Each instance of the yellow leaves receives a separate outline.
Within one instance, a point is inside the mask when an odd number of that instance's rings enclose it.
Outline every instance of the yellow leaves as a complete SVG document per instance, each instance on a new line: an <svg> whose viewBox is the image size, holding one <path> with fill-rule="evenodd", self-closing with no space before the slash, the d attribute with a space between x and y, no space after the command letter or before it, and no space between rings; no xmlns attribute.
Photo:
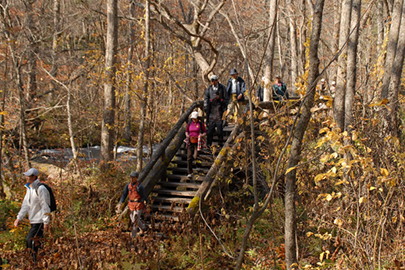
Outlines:
<svg viewBox="0 0 405 270"><path fill-rule="evenodd" d="M330 193L332 194L319 194L317 198L317 200L320 199L322 199L324 202L325 200L329 202L336 198L341 198L342 194L341 192L336 193L334 192Z"/></svg>
<svg viewBox="0 0 405 270"><path fill-rule="evenodd" d="M388 102L388 99L384 98L386 99L383 99L379 102L372 103L368 106L371 107L377 107L382 106L388 104L389 100Z"/></svg>
<svg viewBox="0 0 405 270"><path fill-rule="evenodd" d="M365 203L367 202L367 198L363 197L362 196L359 200L359 202L360 204Z"/></svg>
<svg viewBox="0 0 405 270"><path fill-rule="evenodd" d="M385 176L385 177L389 175L389 173L387 169L383 168L381 168L380 171L383 176Z"/></svg>
<svg viewBox="0 0 405 270"><path fill-rule="evenodd" d="M320 260L321 262L325 259L324 258L326 254L326 259L328 259L330 254L330 253L327 249L327 251L321 253L320 256Z"/></svg>
<svg viewBox="0 0 405 270"><path fill-rule="evenodd" d="M288 173L297 168L295 167L291 167L287 169L285 174L287 175Z"/></svg>

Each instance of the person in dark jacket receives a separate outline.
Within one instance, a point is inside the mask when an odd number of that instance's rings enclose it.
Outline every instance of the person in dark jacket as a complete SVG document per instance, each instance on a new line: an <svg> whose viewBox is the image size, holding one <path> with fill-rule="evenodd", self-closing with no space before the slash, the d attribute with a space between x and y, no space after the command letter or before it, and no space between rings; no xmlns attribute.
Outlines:
<svg viewBox="0 0 405 270"><path fill-rule="evenodd" d="M231 69L230 74L231 78L228 80L225 96L226 94L226 100L225 100L228 105L228 111L227 115L231 115L234 114L236 108L238 116L240 112L240 107L239 103L245 101L244 94L246 90L246 86L245 82L242 78L238 76L238 73L236 69Z"/></svg>
<svg viewBox="0 0 405 270"><path fill-rule="evenodd" d="M141 216L146 206L146 193L144 188L140 182L138 182L139 173L133 170L130 174L131 181L125 187L118 205L117 206L117 213L121 213L121 207L124 202L128 197L128 207L130 211L130 217L132 225L133 225L132 230L132 237L136 237L139 227L143 231L147 231L147 227L142 221Z"/></svg>
<svg viewBox="0 0 405 270"><path fill-rule="evenodd" d="M281 81L281 77L280 76L276 76L276 80L273 86L272 85L273 95L273 100L276 101L280 101L284 99L288 99L289 97L289 96L286 85Z"/></svg>
<svg viewBox="0 0 405 270"><path fill-rule="evenodd" d="M219 83L217 75L212 75L210 79L211 84L206 90L204 96L204 106L206 114L208 126L207 137L207 145L209 148L212 144L213 136L216 128L219 144L222 145L223 141L223 131L222 116L224 112L226 106L225 99L225 86Z"/></svg>

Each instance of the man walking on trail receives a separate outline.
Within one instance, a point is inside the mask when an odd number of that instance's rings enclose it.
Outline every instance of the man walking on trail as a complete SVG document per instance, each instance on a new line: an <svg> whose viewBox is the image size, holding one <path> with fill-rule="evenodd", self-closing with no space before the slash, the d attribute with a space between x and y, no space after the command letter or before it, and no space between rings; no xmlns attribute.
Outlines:
<svg viewBox="0 0 405 270"><path fill-rule="evenodd" d="M32 255L34 263L36 263L38 251L41 245L37 238L43 238L43 233L49 229L50 218L49 213L51 212L50 205L51 204L49 192L45 186L41 184L38 178L39 171L35 168L31 168L23 174L27 181L25 186L27 190L20 210L13 225L17 227L24 218L27 213L31 224L31 228L26 238L26 245Z"/></svg>
<svg viewBox="0 0 405 270"><path fill-rule="evenodd" d="M243 102L245 100L244 95L246 88L245 82L242 78L238 76L238 73L236 69L231 69L230 74L231 78L229 80L227 84L226 93L226 102L228 105L228 109L227 116L230 115L234 114L235 110L236 109L238 116L240 113L240 107L239 102Z"/></svg>
<svg viewBox="0 0 405 270"><path fill-rule="evenodd" d="M215 128L218 136L218 142L221 146L223 142L223 135L222 116L226 106L225 99L225 86L219 83L217 75L212 75L210 79L211 85L206 89L204 97L204 106L206 114L208 126L207 137L207 146L209 147L212 145L213 137L215 130Z"/></svg>
<svg viewBox="0 0 405 270"><path fill-rule="evenodd" d="M273 100L276 101L281 101L284 99L288 99L289 97L289 96L286 85L281 81L281 76L276 76L276 80L273 86L272 85L273 95Z"/></svg>
<svg viewBox="0 0 405 270"><path fill-rule="evenodd" d="M117 206L117 212L120 213L122 204L128 197L128 207L130 211L130 217L132 225L132 237L136 237L139 227L143 231L147 231L147 226L142 222L141 217L142 213L145 208L146 200L146 195L145 190L141 183L138 181L139 173L135 171L131 171L130 176L131 181L126 185L124 189L119 203Z"/></svg>

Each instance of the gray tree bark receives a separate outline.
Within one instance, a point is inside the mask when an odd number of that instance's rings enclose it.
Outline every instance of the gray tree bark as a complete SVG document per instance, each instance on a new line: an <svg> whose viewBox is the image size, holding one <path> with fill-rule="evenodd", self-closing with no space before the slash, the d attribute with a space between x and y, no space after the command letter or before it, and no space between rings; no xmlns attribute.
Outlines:
<svg viewBox="0 0 405 270"><path fill-rule="evenodd" d="M101 164L103 169L109 168L107 163L113 159L113 152L115 128L114 126L115 122L115 82L117 45L118 29L117 6L117 0L107 0L107 31L106 54L105 66L106 70L105 73L104 94L104 102L102 127L101 136Z"/></svg>
<svg viewBox="0 0 405 270"><path fill-rule="evenodd" d="M325 0L318 0L315 7L314 12L309 53L309 72L307 93L303 103L302 113L298 121L292 141L290 156L288 164L288 168L295 168L299 163L304 134L308 125L311 115L311 108L313 107L315 94L316 85L319 78L319 67L318 48L321 34L323 10ZM292 169L286 176L285 205L285 253L287 270L294 269L298 269L298 262L296 246L296 213L295 206L296 184L296 169Z"/></svg>
<svg viewBox="0 0 405 270"><path fill-rule="evenodd" d="M131 141L131 100L130 96L132 79L132 71L131 73L132 66L131 64L132 62L135 38L134 23L131 19L128 26L128 44L129 42L127 61L127 69L128 69L126 81L126 86L124 100L124 126L123 137L127 145L129 145ZM130 0L129 7L129 16L133 18L135 17L135 0Z"/></svg>
<svg viewBox="0 0 405 270"><path fill-rule="evenodd" d="M389 105L388 105L390 109L388 113L388 123L387 127L389 131L389 135L396 136L398 135L398 119L397 115L398 111L398 105L399 87L401 83L402 74L405 52L405 5L403 5L401 19L400 33L398 41L398 46L396 51L395 60L393 64L391 79L389 86L389 91L388 95Z"/></svg>
<svg viewBox="0 0 405 270"><path fill-rule="evenodd" d="M273 80L274 73L273 66L275 45L276 29L277 10L278 10L277 6L278 2L277 0L270 0L269 13L269 44L266 52L265 65L265 69L264 76L269 82ZM272 100L271 83L267 83L264 88L264 93L263 100L268 101Z"/></svg>
<svg viewBox="0 0 405 270"><path fill-rule="evenodd" d="M296 19L297 19L295 15L296 14L294 5L292 0L288 0L286 4L287 4L288 11L289 17L290 39L291 53L291 86L290 91L291 93L295 93L295 84L298 77L298 63L297 42L297 38L296 31L297 33Z"/></svg>
<svg viewBox="0 0 405 270"><path fill-rule="evenodd" d="M353 0L352 5L352 10L351 31L354 31L349 38L348 48L347 63L347 85L345 99L345 130L350 132L352 130L353 120L353 107L355 95L356 77L357 55L357 51L359 35L359 29L361 9L361 0Z"/></svg>
<svg viewBox="0 0 405 270"><path fill-rule="evenodd" d="M384 74L382 87L381 94L381 99L388 98L388 90L391 79L393 68L397 47L398 43L399 33L401 22L401 15L403 4L403 0L395 0L392 15L388 40L387 50L385 63L384 68Z"/></svg>
<svg viewBox="0 0 405 270"><path fill-rule="evenodd" d="M145 3L145 45L144 72L144 83L142 97L141 101L140 120L138 136L137 149L137 164L136 168L139 172L142 168L143 158L143 146L145 129L146 115L146 109L148 102L149 73L150 65L150 1L146 0Z"/></svg>
<svg viewBox="0 0 405 270"><path fill-rule="evenodd" d="M341 54L338 59L337 75L336 86L336 90L334 102L334 117L336 122L338 126L342 131L344 130L345 104L346 77L346 65L347 47L343 48L346 43L348 38L350 27L351 14L352 0L342 0L341 19L340 23L339 44L339 49L344 48Z"/></svg>

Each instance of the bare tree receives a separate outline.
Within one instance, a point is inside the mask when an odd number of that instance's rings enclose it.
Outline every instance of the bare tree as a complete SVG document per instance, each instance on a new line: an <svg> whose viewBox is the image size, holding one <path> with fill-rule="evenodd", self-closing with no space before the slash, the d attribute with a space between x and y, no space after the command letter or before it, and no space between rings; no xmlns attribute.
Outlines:
<svg viewBox="0 0 405 270"><path fill-rule="evenodd" d="M361 9L361 0L353 0L352 5L352 12L351 31L353 31L349 38L348 46L347 65L347 85L345 99L345 131L352 131L353 119L353 107L355 94L356 78L357 54L357 50L359 35L359 29Z"/></svg>
<svg viewBox="0 0 405 270"><path fill-rule="evenodd" d="M148 89L149 85L150 63L150 50L151 46L150 35L150 0L145 0L145 32L144 36L145 42L145 49L144 68L143 73L144 71L144 80L143 91L141 100L140 121L138 134L137 151L137 164L136 168L138 172L142 169L143 153L143 145L145 129L146 115L146 107L148 103Z"/></svg>
<svg viewBox="0 0 405 270"><path fill-rule="evenodd" d="M343 0L342 3L339 39L339 49L343 48L342 52L338 59L337 77L336 84L336 90L334 102L334 116L335 120L342 131L343 131L344 127L345 96L346 84L346 52L347 50L345 46L349 35L351 15L352 0Z"/></svg>
<svg viewBox="0 0 405 270"><path fill-rule="evenodd" d="M123 136L127 144L129 145L131 141L131 100L130 96L132 79L132 71L131 73L132 66L133 50L134 52L135 32L134 28L135 26L134 22L131 18L128 25L128 42L129 44L127 58L127 69L128 69L126 81L126 86L124 100L124 129ZM130 0L129 7L129 16L134 19L135 16L135 0Z"/></svg>
<svg viewBox="0 0 405 270"><path fill-rule="evenodd" d="M395 58L398 42L400 28L401 22L401 15L403 4L403 0L395 0L392 15L388 40L387 51L385 63L384 68L384 74L382 87L381 94L381 98L388 98L388 90L392 73Z"/></svg>
<svg viewBox="0 0 405 270"><path fill-rule="evenodd" d="M108 162L112 160L113 154L115 126L114 127L115 119L115 86L116 60L118 37L118 29L117 6L117 0L107 0L107 30L106 53L105 68L104 101L101 141L101 159L103 168L107 168Z"/></svg>
<svg viewBox="0 0 405 270"><path fill-rule="evenodd" d="M398 107L399 87L401 83L402 73L405 54L405 5L403 5L402 10L400 32L395 58L392 69L392 74L389 86L389 93L388 97L389 101L389 106L388 119L387 123L389 123L388 127L389 131L389 135L397 136L398 132L398 121L397 117Z"/></svg>
<svg viewBox="0 0 405 270"><path fill-rule="evenodd" d="M278 0L270 0L270 4L268 12L269 12L269 34L268 32L269 38L269 44L266 53L265 68L264 77L270 81L273 80L274 73L273 66L275 45L276 29L276 25L278 5ZM268 101L272 100L272 93L270 84L266 84L264 90L264 98L263 96L264 101Z"/></svg>
<svg viewBox="0 0 405 270"><path fill-rule="evenodd" d="M292 169L287 175L286 179L285 200L285 252L287 269L298 269L298 262L296 246L296 212L295 208L296 192L296 167L299 163L304 135L310 119L311 117L311 109L314 103L315 91L316 85L319 78L319 66L318 49L320 38L322 25L323 9L325 0L318 0L315 6L312 27L312 31L310 40L309 57L309 72L307 92L302 105L302 113L296 126L292 140L290 156L288 164L288 168Z"/></svg>

